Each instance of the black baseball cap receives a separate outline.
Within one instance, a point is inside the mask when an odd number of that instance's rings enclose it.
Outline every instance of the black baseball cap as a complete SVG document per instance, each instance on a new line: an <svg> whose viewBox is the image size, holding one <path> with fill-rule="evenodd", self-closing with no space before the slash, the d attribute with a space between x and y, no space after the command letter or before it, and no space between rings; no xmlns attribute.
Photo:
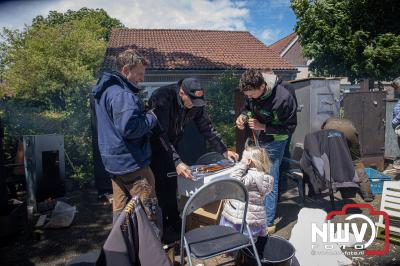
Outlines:
<svg viewBox="0 0 400 266"><path fill-rule="evenodd" d="M205 106L206 103L204 97L204 91L200 84L198 80L194 78L187 78L185 79L184 79L181 86L184 92L190 97L193 104L193 106L198 107Z"/></svg>

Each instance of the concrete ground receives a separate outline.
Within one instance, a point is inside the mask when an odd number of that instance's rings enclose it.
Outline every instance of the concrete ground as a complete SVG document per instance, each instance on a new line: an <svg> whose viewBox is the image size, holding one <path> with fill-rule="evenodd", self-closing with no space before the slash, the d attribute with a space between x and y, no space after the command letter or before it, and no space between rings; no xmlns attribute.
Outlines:
<svg viewBox="0 0 400 266"><path fill-rule="evenodd" d="M98 200L96 191L91 188L68 193L67 198L68 203L77 206L78 212L73 223L69 228L61 229L45 229L32 231L28 229L23 233L0 244L0 265L64 265L72 258L78 255L94 250L99 250L110 232L112 220L111 215L111 208L110 204ZM277 221L277 230L276 234L288 239L292 229L296 222L298 213L302 207L301 202L294 183L289 182L289 190L283 194L278 206ZM353 265L400 265L400 245L390 244L390 252L383 256L377 256L353 258ZM323 208L327 211L330 211L330 206L329 197L322 198L311 200L306 200L303 206L313 208ZM221 256L205 261L195 261L196 263L206 265L235 265L230 257ZM344 202L340 199L340 193L335 193L337 209L341 208ZM380 203L380 198L378 195L372 203L374 209L379 209ZM382 247L384 241L378 240L374 244L376 248ZM354 202L362 202L361 198L357 196ZM361 210L365 213L367 210Z"/></svg>
<svg viewBox="0 0 400 266"><path fill-rule="evenodd" d="M78 211L72 224L69 228L57 229L45 229L37 230L30 228L13 239L9 239L6 243L1 243L0 250L0 265L64 265L72 258L78 255L94 250L99 250L104 243L110 231L112 226L111 205L97 200L97 192L93 189L85 189L68 193L66 199L69 204L76 206Z"/></svg>

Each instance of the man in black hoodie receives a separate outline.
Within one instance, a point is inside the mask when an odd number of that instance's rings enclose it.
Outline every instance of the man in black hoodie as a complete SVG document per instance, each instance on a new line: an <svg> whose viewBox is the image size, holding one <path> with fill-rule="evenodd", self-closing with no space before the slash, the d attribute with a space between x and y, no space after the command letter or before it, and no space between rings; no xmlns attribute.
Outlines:
<svg viewBox="0 0 400 266"><path fill-rule="evenodd" d="M257 144L265 148L270 158L272 165L270 173L274 178L273 190L266 196L264 204L266 208L267 224L269 233L273 233L275 229L274 221L278 197L279 169L287 142L290 134L293 133L297 125L297 104L296 99L292 92L279 81L276 75L270 74L262 74L261 72L253 70L248 70L241 75L239 87L246 97L245 104L242 109L241 115L237 117L236 124L239 129L244 129L246 121L256 138Z"/></svg>
<svg viewBox="0 0 400 266"><path fill-rule="evenodd" d="M98 141L99 149L103 163L107 172L114 176L112 180L113 196L113 216L114 222L125 206L127 191L133 196L139 196L145 207L150 218L156 218L153 212L157 203L153 174L149 166L151 158L151 151L149 139L151 131L157 124L157 119L154 113L145 111L144 104L138 96L139 91L137 84L144 79L144 74L148 61L133 50L128 49L117 56L117 66L118 72L104 72L92 91L94 97L98 132Z"/></svg>
<svg viewBox="0 0 400 266"><path fill-rule="evenodd" d="M187 78L177 83L159 88L152 95L149 100L149 104L157 116L162 132L163 137L161 139L158 134L154 134L151 140L152 150L153 154L151 166L155 176L156 182L156 191L159 202L163 212L164 224L165 229L170 225L177 233L181 229L180 219L176 199L177 179L172 177L167 177L167 173L172 172L176 172L178 176L183 176L190 179L193 177L189 168L181 159L179 155L176 151L176 148L183 135L184 127L188 122L193 120L202 135L206 137L215 148L219 152L226 158L237 160L238 156L235 152L229 151L212 125L205 109L204 91L199 82L193 78Z"/></svg>

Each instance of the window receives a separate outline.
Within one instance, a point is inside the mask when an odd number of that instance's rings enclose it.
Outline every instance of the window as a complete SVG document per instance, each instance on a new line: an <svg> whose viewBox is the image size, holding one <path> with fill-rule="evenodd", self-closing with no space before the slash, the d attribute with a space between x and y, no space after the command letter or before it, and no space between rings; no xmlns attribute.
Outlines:
<svg viewBox="0 0 400 266"><path fill-rule="evenodd" d="M160 87L171 84L176 83L174 82L141 82L139 85L139 86L142 90L141 92L142 98L144 101L148 100L154 91Z"/></svg>

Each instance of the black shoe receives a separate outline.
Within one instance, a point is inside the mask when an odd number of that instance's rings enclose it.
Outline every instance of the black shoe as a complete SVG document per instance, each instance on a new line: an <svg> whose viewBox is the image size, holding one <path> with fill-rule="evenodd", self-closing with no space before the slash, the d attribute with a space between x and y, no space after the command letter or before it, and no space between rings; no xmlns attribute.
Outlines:
<svg viewBox="0 0 400 266"><path fill-rule="evenodd" d="M374 200L374 196L371 192L371 194L367 193L365 194L361 194L362 197L365 202L372 202Z"/></svg>
<svg viewBox="0 0 400 266"><path fill-rule="evenodd" d="M360 193L362 197L365 202L372 202L374 199L374 195L371 190L369 182L364 182L360 183Z"/></svg>

